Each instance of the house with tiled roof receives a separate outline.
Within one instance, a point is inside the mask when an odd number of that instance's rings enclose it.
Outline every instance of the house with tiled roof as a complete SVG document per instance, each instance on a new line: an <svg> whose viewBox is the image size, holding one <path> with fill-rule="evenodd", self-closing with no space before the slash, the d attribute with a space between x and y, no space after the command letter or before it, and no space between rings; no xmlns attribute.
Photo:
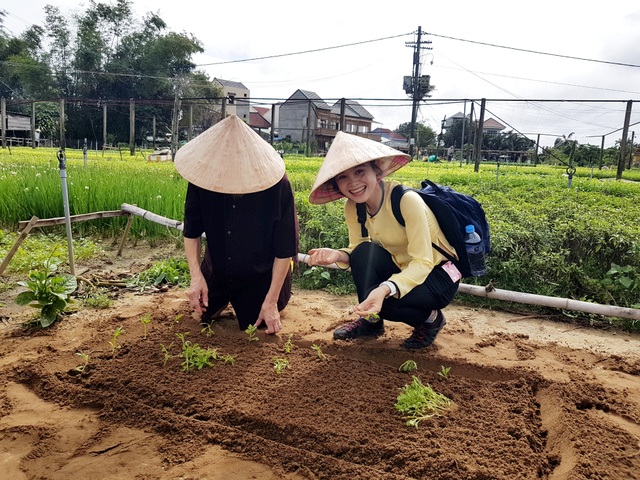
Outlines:
<svg viewBox="0 0 640 480"><path fill-rule="evenodd" d="M279 105L278 118L278 133L281 138L286 138L294 142L308 142L316 146L318 151L326 151L339 130L372 138L376 136L371 134L371 125L373 121L373 117L364 107L354 100L340 100L331 105L326 102L314 92L298 89L285 101ZM344 128L339 128L344 108Z"/></svg>
<svg viewBox="0 0 640 480"><path fill-rule="evenodd" d="M483 135L494 135L499 133L507 127L493 118L490 118L483 121ZM445 118L442 124L443 129L446 130L452 127L456 121L461 121L465 118L469 119L471 115L465 115L461 112L457 112L457 113L447 118Z"/></svg>
<svg viewBox="0 0 640 480"><path fill-rule="evenodd" d="M391 130L386 128L376 128L370 133L380 135L380 142L388 146L404 152L409 152L409 140L402 135Z"/></svg>
<svg viewBox="0 0 640 480"><path fill-rule="evenodd" d="M271 130L271 109L269 108L257 106L252 106L250 109L250 115L249 126L265 139L270 136Z"/></svg>
<svg viewBox="0 0 640 480"><path fill-rule="evenodd" d="M227 98L226 109L226 114L235 114L241 119L248 123L250 120L250 90L240 82L215 78L211 81L214 85L220 87L223 91L224 96Z"/></svg>

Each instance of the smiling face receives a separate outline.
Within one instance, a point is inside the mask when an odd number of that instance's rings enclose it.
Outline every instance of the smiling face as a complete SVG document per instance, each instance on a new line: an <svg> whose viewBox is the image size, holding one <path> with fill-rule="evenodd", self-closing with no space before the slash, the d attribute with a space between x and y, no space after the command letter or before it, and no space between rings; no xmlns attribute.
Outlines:
<svg viewBox="0 0 640 480"><path fill-rule="evenodd" d="M353 167L339 174L335 177L335 181L340 192L346 197L358 203L366 203L372 207L378 207L381 198L382 192L379 186L380 174L376 172L371 162Z"/></svg>

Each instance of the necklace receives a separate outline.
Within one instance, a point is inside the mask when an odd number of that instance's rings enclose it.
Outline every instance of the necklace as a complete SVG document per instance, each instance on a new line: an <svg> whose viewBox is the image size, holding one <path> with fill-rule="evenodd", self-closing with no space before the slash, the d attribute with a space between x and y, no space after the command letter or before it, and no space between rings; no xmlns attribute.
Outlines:
<svg viewBox="0 0 640 480"><path fill-rule="evenodd" d="M374 212L371 212L368 205L366 205L366 209L368 214L372 217L376 215L380 210L383 204L384 200L384 184L380 182L380 185L382 193L380 202L377 208Z"/></svg>

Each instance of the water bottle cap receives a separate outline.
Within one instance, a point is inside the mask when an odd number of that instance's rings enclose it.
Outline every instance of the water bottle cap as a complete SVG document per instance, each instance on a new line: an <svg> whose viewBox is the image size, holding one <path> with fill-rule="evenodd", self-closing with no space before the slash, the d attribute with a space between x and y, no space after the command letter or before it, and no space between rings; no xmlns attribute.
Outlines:
<svg viewBox="0 0 640 480"><path fill-rule="evenodd" d="M465 228L465 232L467 233L471 233L475 232L475 228L474 225L467 225Z"/></svg>

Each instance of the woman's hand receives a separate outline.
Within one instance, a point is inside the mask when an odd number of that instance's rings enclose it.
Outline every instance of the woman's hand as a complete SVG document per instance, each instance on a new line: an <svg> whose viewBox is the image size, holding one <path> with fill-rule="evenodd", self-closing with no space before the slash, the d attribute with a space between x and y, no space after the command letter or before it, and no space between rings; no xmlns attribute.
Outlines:
<svg viewBox="0 0 640 480"><path fill-rule="evenodd" d="M378 314L382 307L383 301L390 292L388 286L379 286L371 291L366 299L354 308L354 313L360 317L366 318L369 314Z"/></svg>
<svg viewBox="0 0 640 480"><path fill-rule="evenodd" d="M308 266L312 266L316 265L321 266L331 265L337 262L348 263L348 255L344 252L329 248L319 248L317 249L311 249L309 252Z"/></svg>

